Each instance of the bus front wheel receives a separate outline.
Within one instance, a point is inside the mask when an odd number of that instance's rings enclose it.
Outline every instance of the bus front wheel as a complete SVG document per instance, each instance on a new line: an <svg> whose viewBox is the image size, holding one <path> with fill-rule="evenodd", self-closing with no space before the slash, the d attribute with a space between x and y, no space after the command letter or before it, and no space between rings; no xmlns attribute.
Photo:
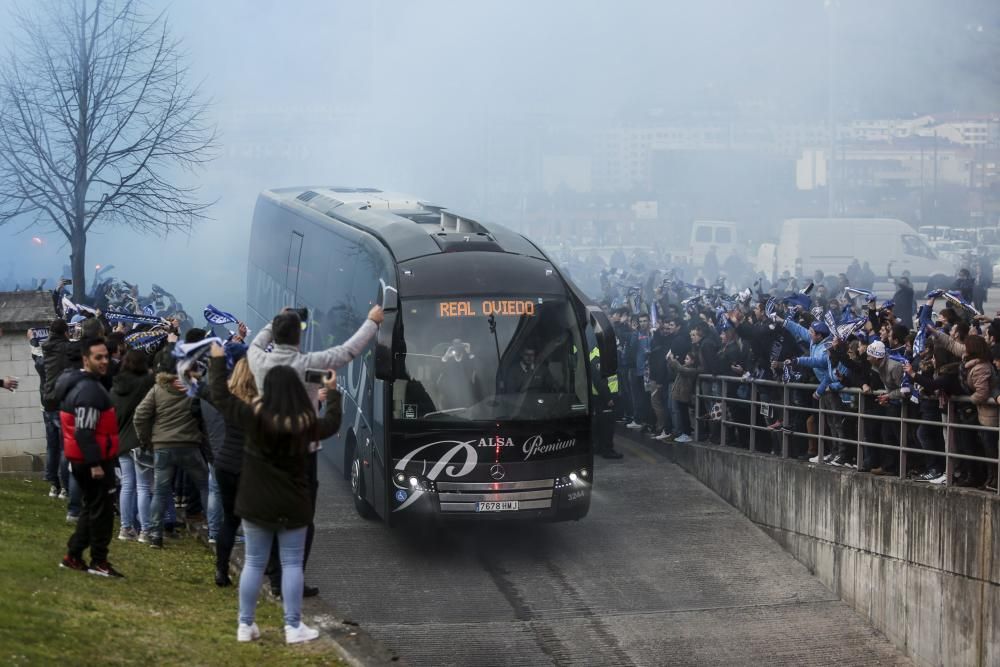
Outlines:
<svg viewBox="0 0 1000 667"><path fill-rule="evenodd" d="M365 497L364 481L361 466L361 462L356 453L352 459L350 470L350 478L353 500L356 511L362 518L367 519L373 518L375 514L374 510Z"/></svg>

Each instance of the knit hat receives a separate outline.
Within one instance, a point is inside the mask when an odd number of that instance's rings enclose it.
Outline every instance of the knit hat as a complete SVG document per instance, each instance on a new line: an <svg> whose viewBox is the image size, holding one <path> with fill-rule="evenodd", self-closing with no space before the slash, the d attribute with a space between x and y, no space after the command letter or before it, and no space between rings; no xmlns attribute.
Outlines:
<svg viewBox="0 0 1000 667"><path fill-rule="evenodd" d="M873 358L880 359L884 359L886 355L886 349L884 344L881 340L876 340L867 347L867 355Z"/></svg>

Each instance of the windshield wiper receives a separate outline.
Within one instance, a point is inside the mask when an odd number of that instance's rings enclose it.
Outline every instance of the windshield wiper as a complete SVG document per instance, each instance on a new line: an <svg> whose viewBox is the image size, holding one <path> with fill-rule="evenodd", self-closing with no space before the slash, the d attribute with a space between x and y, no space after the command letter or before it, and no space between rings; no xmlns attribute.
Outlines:
<svg viewBox="0 0 1000 667"><path fill-rule="evenodd" d="M448 414L456 412L468 410L468 407L459 407L457 408L447 409L430 412L425 414L424 417L425 419L429 417L441 414Z"/></svg>

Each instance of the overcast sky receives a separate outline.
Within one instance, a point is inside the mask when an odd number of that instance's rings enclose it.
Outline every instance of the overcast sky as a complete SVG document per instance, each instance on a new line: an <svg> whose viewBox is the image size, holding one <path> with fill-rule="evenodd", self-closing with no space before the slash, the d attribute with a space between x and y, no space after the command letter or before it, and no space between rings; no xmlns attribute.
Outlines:
<svg viewBox="0 0 1000 667"><path fill-rule="evenodd" d="M246 250L254 198L262 188L300 184L352 184L403 190L443 203L491 209L493 190L517 188L519 173L530 184L531 156L573 153L590 133L661 108L666 113L754 111L781 120L826 118L828 56L836 53L838 115L846 118L956 110L999 111L996 57L1000 52L1000 3L995 0L839 0L834 19L822 0L546 0L385 0L378 2L227 0L176 0L147 6L165 10L174 33L189 51L192 77L215 102L213 115L221 134L221 156L197 178L207 200L219 199L210 220L190 235L163 240L106 229L89 243L89 264L115 263L118 277L173 289L192 312L208 302L243 313ZM55 276L67 251L58 235L31 231L20 236L10 227L0 229L0 274ZM10 34L13 0L0 0L0 34ZM509 154L518 168L491 173L490 162ZM48 245L38 249L29 238L42 235Z"/></svg>

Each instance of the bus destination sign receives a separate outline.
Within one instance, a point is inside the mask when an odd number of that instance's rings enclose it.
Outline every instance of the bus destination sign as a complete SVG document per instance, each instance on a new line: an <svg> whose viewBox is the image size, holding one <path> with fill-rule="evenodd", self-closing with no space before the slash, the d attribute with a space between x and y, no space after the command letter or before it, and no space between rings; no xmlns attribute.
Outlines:
<svg viewBox="0 0 1000 667"><path fill-rule="evenodd" d="M488 316L492 315L499 316L521 316L534 317L537 305L531 300L517 299L483 299L474 301L470 300L451 300L438 302L438 316L442 318L450 318Z"/></svg>

